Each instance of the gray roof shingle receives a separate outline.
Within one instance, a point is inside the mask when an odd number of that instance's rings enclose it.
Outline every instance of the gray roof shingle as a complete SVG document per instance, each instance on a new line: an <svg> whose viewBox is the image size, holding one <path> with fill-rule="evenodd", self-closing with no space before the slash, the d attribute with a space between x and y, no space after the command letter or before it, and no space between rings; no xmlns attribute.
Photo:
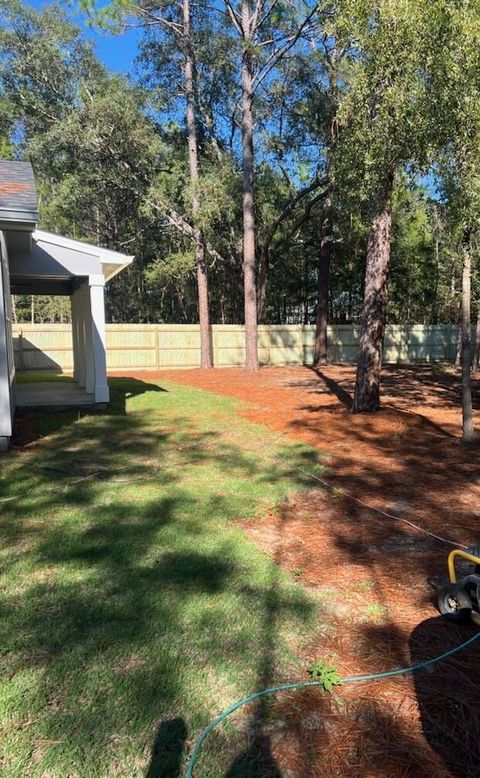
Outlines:
<svg viewBox="0 0 480 778"><path fill-rule="evenodd" d="M33 171L29 162L8 161L0 160L0 220L38 222L38 208L36 188Z"/></svg>

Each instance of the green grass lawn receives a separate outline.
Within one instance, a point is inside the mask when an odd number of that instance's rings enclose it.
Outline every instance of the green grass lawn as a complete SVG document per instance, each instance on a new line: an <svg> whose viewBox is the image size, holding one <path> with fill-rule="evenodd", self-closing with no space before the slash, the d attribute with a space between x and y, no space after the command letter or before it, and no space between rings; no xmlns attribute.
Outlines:
<svg viewBox="0 0 480 778"><path fill-rule="evenodd" d="M296 467L322 468L315 451L279 440L274 432L242 420L235 412L236 401L167 382L157 385L130 379L111 380L112 402L106 414L80 411L31 414L32 445L0 458L1 606L0 683L1 775L52 778L135 776L175 778L183 773L186 754L200 731L215 714L248 691L304 673L294 651L313 633L318 616L318 604L248 541L234 520L257 515L304 485ZM230 723L208 739L195 775L207 778L255 775L256 759Z"/></svg>

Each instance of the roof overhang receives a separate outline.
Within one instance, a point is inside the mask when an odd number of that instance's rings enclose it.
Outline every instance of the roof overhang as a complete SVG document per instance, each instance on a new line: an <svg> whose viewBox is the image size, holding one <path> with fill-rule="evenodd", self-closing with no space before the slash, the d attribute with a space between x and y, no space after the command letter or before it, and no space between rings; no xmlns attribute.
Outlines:
<svg viewBox="0 0 480 778"><path fill-rule="evenodd" d="M60 236L41 230L36 230L32 235L34 242L48 249L48 246L64 249L69 252L74 252L80 255L84 254L90 258L96 258L100 264L104 276L105 282L109 281L116 275L132 263L134 256L125 254L100 247L84 242Z"/></svg>
<svg viewBox="0 0 480 778"><path fill-rule="evenodd" d="M133 261L133 256L124 254L37 229L32 235L31 247L18 240L12 241L8 251L11 288L14 293L23 294L71 294L78 284L94 278L96 283L101 278L105 284ZM9 233L12 237L23 233Z"/></svg>
<svg viewBox="0 0 480 778"><path fill-rule="evenodd" d="M25 211L0 208L0 229L20 231L26 231L33 232L38 222L38 212L34 211Z"/></svg>

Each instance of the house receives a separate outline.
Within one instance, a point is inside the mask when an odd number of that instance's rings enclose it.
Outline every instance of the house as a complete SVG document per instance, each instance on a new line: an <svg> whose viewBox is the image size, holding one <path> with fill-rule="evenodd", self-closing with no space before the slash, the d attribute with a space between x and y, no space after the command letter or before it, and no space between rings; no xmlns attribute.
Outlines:
<svg viewBox="0 0 480 778"><path fill-rule="evenodd" d="M38 217L37 197L33 172L29 162L0 161L0 450L7 450L11 435L16 402L14 352L12 338L12 317L11 294L65 295L70 297L72 320L72 343L74 362L74 380L85 401L101 406L109 402L109 393L106 368L104 293L105 284L133 261L133 257L53 234L37 229Z"/></svg>

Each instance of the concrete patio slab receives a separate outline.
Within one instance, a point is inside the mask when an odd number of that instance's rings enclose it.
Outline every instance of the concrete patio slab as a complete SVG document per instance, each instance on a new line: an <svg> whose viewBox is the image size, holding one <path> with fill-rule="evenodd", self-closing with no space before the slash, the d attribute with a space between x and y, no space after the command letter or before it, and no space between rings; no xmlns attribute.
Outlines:
<svg viewBox="0 0 480 778"><path fill-rule="evenodd" d="M16 406L21 408L44 407L60 407L95 406L95 398L94 394L88 394L81 388L74 383L62 382L43 382L41 383L18 383L16 386Z"/></svg>

